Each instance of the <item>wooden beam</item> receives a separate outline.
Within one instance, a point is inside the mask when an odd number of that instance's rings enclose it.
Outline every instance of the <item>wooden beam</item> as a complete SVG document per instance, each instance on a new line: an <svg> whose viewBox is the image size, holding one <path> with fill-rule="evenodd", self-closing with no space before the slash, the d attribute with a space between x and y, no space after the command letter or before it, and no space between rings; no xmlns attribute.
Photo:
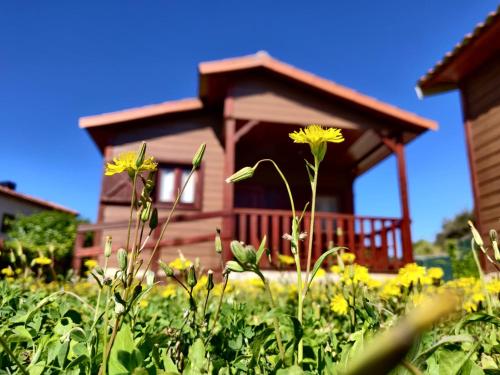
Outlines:
<svg viewBox="0 0 500 375"><path fill-rule="evenodd" d="M256 120L251 120L246 123L237 131L236 132L234 136L234 143L238 143L240 139L261 122Z"/></svg>

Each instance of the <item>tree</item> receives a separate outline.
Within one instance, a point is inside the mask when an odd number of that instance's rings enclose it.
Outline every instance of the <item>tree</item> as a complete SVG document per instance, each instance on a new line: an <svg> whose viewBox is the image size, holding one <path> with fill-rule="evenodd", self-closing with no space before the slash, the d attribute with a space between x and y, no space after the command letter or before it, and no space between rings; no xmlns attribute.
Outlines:
<svg viewBox="0 0 500 375"><path fill-rule="evenodd" d="M75 216L70 214L56 211L44 211L28 216L19 216L10 223L10 228L7 233L6 247L10 247L15 248L19 242L22 247L24 252L31 257L35 257L41 254L48 256L53 252L55 259L59 260L67 257L71 254L76 236L76 232L78 221Z"/></svg>
<svg viewBox="0 0 500 375"><path fill-rule="evenodd" d="M465 237L470 236L470 229L468 223L469 220L473 220L472 211L464 210L451 219L445 219L442 226L441 230L436 236L435 244L444 249L446 244L446 240L454 239L459 240Z"/></svg>

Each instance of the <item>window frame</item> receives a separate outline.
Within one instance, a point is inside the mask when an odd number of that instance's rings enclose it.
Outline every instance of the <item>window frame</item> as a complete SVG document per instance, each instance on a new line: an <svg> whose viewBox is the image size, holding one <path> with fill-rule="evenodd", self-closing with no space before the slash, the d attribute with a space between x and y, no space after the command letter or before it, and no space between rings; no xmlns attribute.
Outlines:
<svg viewBox="0 0 500 375"><path fill-rule="evenodd" d="M155 187L155 203L158 208L172 208L174 202L165 202L160 200L161 188L161 176L163 168L170 168L174 169L174 195L181 186L182 176L182 170L192 170L192 161L182 161L167 159L169 160L158 160L158 167L156 175ZM194 189L194 203L185 203L178 201L177 208L181 210L201 210L203 201L204 173L204 163L203 161L196 172L196 179Z"/></svg>

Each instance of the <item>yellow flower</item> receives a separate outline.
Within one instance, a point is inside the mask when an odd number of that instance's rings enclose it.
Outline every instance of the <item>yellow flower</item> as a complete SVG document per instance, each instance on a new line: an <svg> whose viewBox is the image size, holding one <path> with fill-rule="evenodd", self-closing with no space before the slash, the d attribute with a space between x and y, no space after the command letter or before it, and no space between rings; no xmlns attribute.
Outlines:
<svg viewBox="0 0 500 375"><path fill-rule="evenodd" d="M177 287L176 285L172 284L168 284L163 290L161 294L163 298L168 298L176 295Z"/></svg>
<svg viewBox="0 0 500 375"><path fill-rule="evenodd" d="M500 294L500 279L490 281L486 286L486 290L487 289L489 293L494 294Z"/></svg>
<svg viewBox="0 0 500 375"><path fill-rule="evenodd" d="M112 163L107 163L106 168L105 175L109 176L120 173L127 172L130 176L140 172L147 171L155 171L157 167L157 163L155 162L153 157L145 157L142 163L138 167L136 162L138 157L138 153L133 151L125 152L114 158Z"/></svg>
<svg viewBox="0 0 500 375"><path fill-rule="evenodd" d="M278 260L281 264L286 265L291 265L295 264L295 261L293 257L291 256L280 254L278 256Z"/></svg>
<svg viewBox="0 0 500 375"><path fill-rule="evenodd" d="M98 262L96 260L92 259L88 259L86 260L85 260L84 264L87 269L93 269L98 266Z"/></svg>
<svg viewBox="0 0 500 375"><path fill-rule="evenodd" d="M175 269L179 271L182 271L188 268L192 265L192 262L182 257L183 258L177 258L169 263L169 267Z"/></svg>
<svg viewBox="0 0 500 375"><path fill-rule="evenodd" d="M392 297L397 297L401 295L401 289L400 287L395 280L396 279L391 279L393 280L388 281L383 287L380 293L381 298L385 299L389 299Z"/></svg>
<svg viewBox="0 0 500 375"><path fill-rule="evenodd" d="M304 143L309 144L312 153L319 161L323 160L327 146L327 142L340 143L344 141L344 138L340 129L334 128L324 128L319 125L310 125L303 129L289 134L290 138L296 143Z"/></svg>
<svg viewBox="0 0 500 375"><path fill-rule="evenodd" d="M342 271L341 270L340 266L336 265L334 265L330 267L330 271L333 273L338 274Z"/></svg>
<svg viewBox="0 0 500 375"><path fill-rule="evenodd" d="M415 263L409 263L399 270L399 273L397 278L400 284L405 287L409 287L411 284L415 285L419 282L423 284L426 280L424 279L426 275L426 271L425 267L420 266Z"/></svg>
<svg viewBox="0 0 500 375"><path fill-rule="evenodd" d="M474 312L477 311L478 305L472 301L467 301L462 305L463 309L470 313L470 312Z"/></svg>
<svg viewBox="0 0 500 375"><path fill-rule="evenodd" d="M475 292L472 296L472 300L477 303L481 302L485 300L485 295L479 292Z"/></svg>
<svg viewBox="0 0 500 375"><path fill-rule="evenodd" d="M356 258L355 254L351 253L343 253L341 256L342 261L345 263L350 264L354 262Z"/></svg>
<svg viewBox="0 0 500 375"><path fill-rule="evenodd" d="M7 277L12 277L14 274L14 272L10 266L6 267L1 270L1 273Z"/></svg>
<svg viewBox="0 0 500 375"><path fill-rule="evenodd" d="M432 267L427 270L427 276L433 279L441 279L444 275L442 268L438 267Z"/></svg>
<svg viewBox="0 0 500 375"><path fill-rule="evenodd" d="M35 264L44 266L45 265L50 265L52 262L50 258L43 256L39 256L41 257L37 257L32 260L32 265L36 265Z"/></svg>
<svg viewBox="0 0 500 375"><path fill-rule="evenodd" d="M147 300L142 299L141 301L140 299L139 306L141 308L146 308L148 305L149 304Z"/></svg>
<svg viewBox="0 0 500 375"><path fill-rule="evenodd" d="M333 312L339 315L347 315L348 309L348 305L347 301L341 293L335 295L332 299L330 303L330 307Z"/></svg>

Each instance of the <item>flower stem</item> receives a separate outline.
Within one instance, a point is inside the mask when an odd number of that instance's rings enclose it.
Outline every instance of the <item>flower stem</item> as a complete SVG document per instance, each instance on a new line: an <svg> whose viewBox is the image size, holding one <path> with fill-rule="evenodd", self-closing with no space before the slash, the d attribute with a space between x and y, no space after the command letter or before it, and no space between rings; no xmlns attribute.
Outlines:
<svg viewBox="0 0 500 375"><path fill-rule="evenodd" d="M284 365L285 357L285 351L283 346L282 339L280 331L280 327L279 322L276 316L273 319L273 321L278 348L280 353L280 357L283 365ZM272 310L273 309L277 308L276 307L269 284L262 274L259 274L260 277L264 284L266 292L267 292L269 299Z"/></svg>
<svg viewBox="0 0 500 375"><path fill-rule="evenodd" d="M16 364L20 372L24 374L24 375L28 375L28 372L15 355L11 350L7 343L6 343L1 335L0 336L0 344L8 355L11 357Z"/></svg>
<svg viewBox="0 0 500 375"><path fill-rule="evenodd" d="M308 248L307 258L306 275L306 286L304 292L304 299L307 292L307 287L309 284L310 270L311 266L312 254L312 249L314 237L315 218L316 202L317 188L317 184L319 168L319 161L317 157L315 157L314 164L314 173L313 180L311 184L312 197L310 222Z"/></svg>

